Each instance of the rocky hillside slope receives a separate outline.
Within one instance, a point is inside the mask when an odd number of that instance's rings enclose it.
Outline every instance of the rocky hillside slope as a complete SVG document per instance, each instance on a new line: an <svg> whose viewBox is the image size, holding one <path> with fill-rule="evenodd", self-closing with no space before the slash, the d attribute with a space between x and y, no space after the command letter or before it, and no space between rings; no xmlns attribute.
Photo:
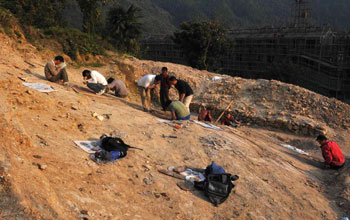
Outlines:
<svg viewBox="0 0 350 220"><path fill-rule="evenodd" d="M69 66L69 77L76 90L48 82L44 79L43 64L55 54L50 51L39 51L24 40L20 43L0 33L0 75L0 127L0 197L0 218L5 219L240 219L336 219L348 215L350 202L349 167L337 172L320 169L321 155L308 131L316 132L318 126L326 129L332 138L338 141L346 155L350 155L350 145L347 141L347 105L294 86L272 81L256 81L227 77L214 81L214 73L200 72L190 68L172 64L141 61L131 58L127 59L113 56L105 62L106 66L95 68L106 76L115 76L125 80L132 95L124 101L109 95L97 96L84 89L80 73L86 67L76 68ZM214 105L217 114L234 98L234 104L231 110L247 124L238 128L221 127L221 131L211 130L200 126L191 121L182 124L182 130L175 129L170 125L158 122L155 116L141 111L140 103L135 84L136 80L143 74L159 71L161 66L168 66L172 74L189 81L194 88L196 94L193 110L201 103ZM200 192L186 192L177 187L178 180L160 174L157 170L173 166L186 165L204 167L214 160L228 171L241 177L234 192L225 203L218 207L212 206ZM141 151L131 150L127 158L111 164L98 165L91 161L86 153L74 145L73 141L97 138L103 133L121 136L127 144L145 149ZM47 94L28 89L21 84L25 82L39 82L54 86L55 92ZM300 155L281 147L280 144L291 144L309 152L310 157ZM101 121L91 116L93 112L110 115L109 119ZM305 135L287 132L289 123L282 120L292 120L292 128ZM307 124L315 126L304 133L302 127ZM284 127L274 126L278 121Z"/></svg>
<svg viewBox="0 0 350 220"><path fill-rule="evenodd" d="M252 80L215 74L194 69L189 67L168 63L162 63L150 61L141 61L133 58L122 60L123 65L127 65L130 70L127 77L124 78L129 81L131 86L135 84L136 80L143 75L150 73L159 74L160 70L163 66L167 66L171 74L187 81L191 84L195 91L194 101L191 107L193 111L197 112L200 105L210 105L214 110L214 115L218 116L229 104L233 99L233 106L230 108L233 115L244 123L254 125L274 128L298 134L310 136L314 136L321 133L334 135L334 130L346 132L350 126L350 106L335 99L331 99L294 85L287 84L272 80ZM123 70L115 70L121 74Z"/></svg>

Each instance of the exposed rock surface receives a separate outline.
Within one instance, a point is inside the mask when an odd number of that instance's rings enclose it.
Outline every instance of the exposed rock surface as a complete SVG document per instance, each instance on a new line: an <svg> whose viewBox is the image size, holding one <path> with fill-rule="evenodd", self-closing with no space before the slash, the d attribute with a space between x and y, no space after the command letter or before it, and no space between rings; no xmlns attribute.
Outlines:
<svg viewBox="0 0 350 220"><path fill-rule="evenodd" d="M277 82L246 80L238 78L224 77L222 81L211 80L217 75L176 65L112 57L105 66L96 69L107 76L117 76L126 82L132 94L126 99L118 99L111 95L96 96L88 91L82 83L81 71L87 67L76 69L68 65L70 82L81 89L77 92L70 88L46 81L43 72L43 64L55 55L49 50L38 51L27 43L19 43L0 33L0 86L0 197L0 219L195 219L242 219L246 220L267 219L301 219L330 220L349 215L347 187L349 171L345 169L337 174L333 171L320 169L321 154L315 147L314 138L267 130L266 126L287 130L289 124L295 123L295 130L300 132L303 124L329 129L348 157L350 152L349 138L343 128L347 126L348 109L346 105L299 88ZM244 121L249 122L256 127L242 126L237 129L221 126L222 131L206 129L192 122L184 123L180 129L176 129L171 125L158 122L155 116L142 111L135 82L142 74L157 72L164 64L177 76L189 81L195 90L194 111L202 103L211 104L216 110L216 116L232 99L236 99L232 109ZM178 180L161 174L156 171L171 166L193 166L203 168L213 160L224 167L226 171L241 176L233 193L225 203L218 207L212 206L200 192L183 191L177 186ZM145 150L130 150L127 157L117 162L99 166L90 160L88 155L74 145L73 141L99 138L103 133L122 137L126 143ZM45 94L23 87L22 81L45 83L54 87L56 92ZM281 147L283 143L294 144L308 152L312 157L301 156ZM100 115L109 115L109 119L101 121L90 116L95 112ZM47 166L44 170L39 170L37 164ZM321 108L322 101L325 108L320 113L316 108Z"/></svg>

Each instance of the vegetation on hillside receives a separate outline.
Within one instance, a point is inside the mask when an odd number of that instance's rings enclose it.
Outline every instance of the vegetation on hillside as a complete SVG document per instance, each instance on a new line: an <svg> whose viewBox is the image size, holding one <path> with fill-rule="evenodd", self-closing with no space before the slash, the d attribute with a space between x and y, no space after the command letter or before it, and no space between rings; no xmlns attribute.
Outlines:
<svg viewBox="0 0 350 220"><path fill-rule="evenodd" d="M33 43L39 39L53 39L60 43L64 52L74 60L77 60L79 54L104 55L106 49L118 49L119 51L131 53L137 52L139 47L137 39L140 35L141 29L140 10L132 5L127 9L117 6L111 7L107 21L103 21L101 15L101 10L104 4L108 2L116 2L113 0L82 0L77 2L83 15L83 29L70 28L65 25L66 20L63 12L66 4L72 0L64 0L60 1L52 0L14 0L10 1L4 0L0 0L0 23L8 34L13 34L9 29L15 17L21 22L16 22L16 26L21 26L28 40Z"/></svg>
<svg viewBox="0 0 350 220"><path fill-rule="evenodd" d="M227 36L227 30L221 25L216 21L204 21L202 22L186 22L181 25L181 30L174 33L174 42L184 51L190 65L193 67L204 70L217 71L223 58L228 52L232 49L233 43Z"/></svg>
<svg viewBox="0 0 350 220"><path fill-rule="evenodd" d="M270 25L278 25L287 23L291 15L291 10L295 1L293 0L198 0L118 0L118 4L124 6L132 4L142 9L145 24L144 35L165 34L171 34L184 22L188 21L217 20L227 28L237 28L258 27ZM350 5L348 0L338 0L334 1L326 0L308 0L311 2L312 10L311 14L312 18L312 22L318 25L329 24L338 29L350 29L350 23L348 22L350 18Z"/></svg>
<svg viewBox="0 0 350 220"><path fill-rule="evenodd" d="M139 47L137 39L140 37L142 28L141 18L140 14L141 10L133 5L132 5L127 9L122 8L124 7L116 6L111 9L108 14L106 27L106 35L109 36L109 41L112 42L119 51L126 52L139 53Z"/></svg>

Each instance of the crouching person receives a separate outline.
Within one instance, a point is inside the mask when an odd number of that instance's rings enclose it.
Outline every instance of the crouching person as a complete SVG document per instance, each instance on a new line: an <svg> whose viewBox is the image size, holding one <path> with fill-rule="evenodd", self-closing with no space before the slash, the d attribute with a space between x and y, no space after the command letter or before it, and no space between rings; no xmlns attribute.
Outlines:
<svg viewBox="0 0 350 220"><path fill-rule="evenodd" d="M68 75L66 69L66 65L63 57L61 56L56 56L54 59L48 62L47 63L44 70L45 72L46 79L52 82L56 82L62 84L67 83L68 81Z"/></svg>
<svg viewBox="0 0 350 220"><path fill-rule="evenodd" d="M170 101L166 104L168 104L168 108L171 113L171 119L174 120L190 120L190 113L185 105L180 101Z"/></svg>
<svg viewBox="0 0 350 220"><path fill-rule="evenodd" d="M160 83L162 78L160 75L156 76L156 75L149 74L144 76L139 80L137 85L138 85L142 103L144 111L148 113L151 109L150 104L151 106L151 92L154 88L155 90L156 85Z"/></svg>
<svg viewBox="0 0 350 220"><path fill-rule="evenodd" d="M94 91L97 95L101 95L104 94L108 86L108 85L107 81L103 75L96 71L84 70L82 73L84 80L84 84L87 84L87 87Z"/></svg>
<svg viewBox="0 0 350 220"><path fill-rule="evenodd" d="M343 167L345 163L345 159L343 154L340 148L337 143L333 141L329 141L324 135L319 135L316 140L320 145L320 146L324 160L324 164L326 168L337 169L341 168Z"/></svg>
<svg viewBox="0 0 350 220"><path fill-rule="evenodd" d="M223 120L222 118L221 125L231 126L236 128L241 124L236 120L234 119L230 113L229 112Z"/></svg>
<svg viewBox="0 0 350 220"><path fill-rule="evenodd" d="M128 91L125 84L121 80L112 78L110 78L107 80L108 84L108 88L113 91L115 92L115 96L122 98L126 98L128 95Z"/></svg>

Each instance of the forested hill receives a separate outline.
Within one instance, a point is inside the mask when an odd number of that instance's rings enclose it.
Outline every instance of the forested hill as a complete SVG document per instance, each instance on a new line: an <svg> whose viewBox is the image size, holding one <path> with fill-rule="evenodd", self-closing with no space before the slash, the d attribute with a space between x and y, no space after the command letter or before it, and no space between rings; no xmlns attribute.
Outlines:
<svg viewBox="0 0 350 220"><path fill-rule="evenodd" d="M182 22L190 20L197 20L214 19L218 20L228 28L243 27L259 27L269 25L279 25L287 22L291 14L291 10L295 0L117 0L118 3L126 8L132 4L137 6L142 9L144 24L144 28L143 32L153 34L172 33ZM309 0L312 4L312 17L313 23L319 25L330 24L337 29L350 29L350 0ZM82 19L78 17L80 13L71 5L68 11L68 23L76 27ZM104 9L106 13L111 4L110 2Z"/></svg>
<svg viewBox="0 0 350 220"><path fill-rule="evenodd" d="M190 20L217 19L221 21L227 28L242 27L256 27L268 25L278 25L286 22L291 14L291 10L294 0L117 0L117 2L123 6L128 7L131 3L142 9L144 18L144 32L153 34L162 33L172 33L182 22ZM312 17L314 23L320 25L329 23L334 27L338 29L350 29L350 0L310 0L313 8ZM76 17L71 20L77 21Z"/></svg>

